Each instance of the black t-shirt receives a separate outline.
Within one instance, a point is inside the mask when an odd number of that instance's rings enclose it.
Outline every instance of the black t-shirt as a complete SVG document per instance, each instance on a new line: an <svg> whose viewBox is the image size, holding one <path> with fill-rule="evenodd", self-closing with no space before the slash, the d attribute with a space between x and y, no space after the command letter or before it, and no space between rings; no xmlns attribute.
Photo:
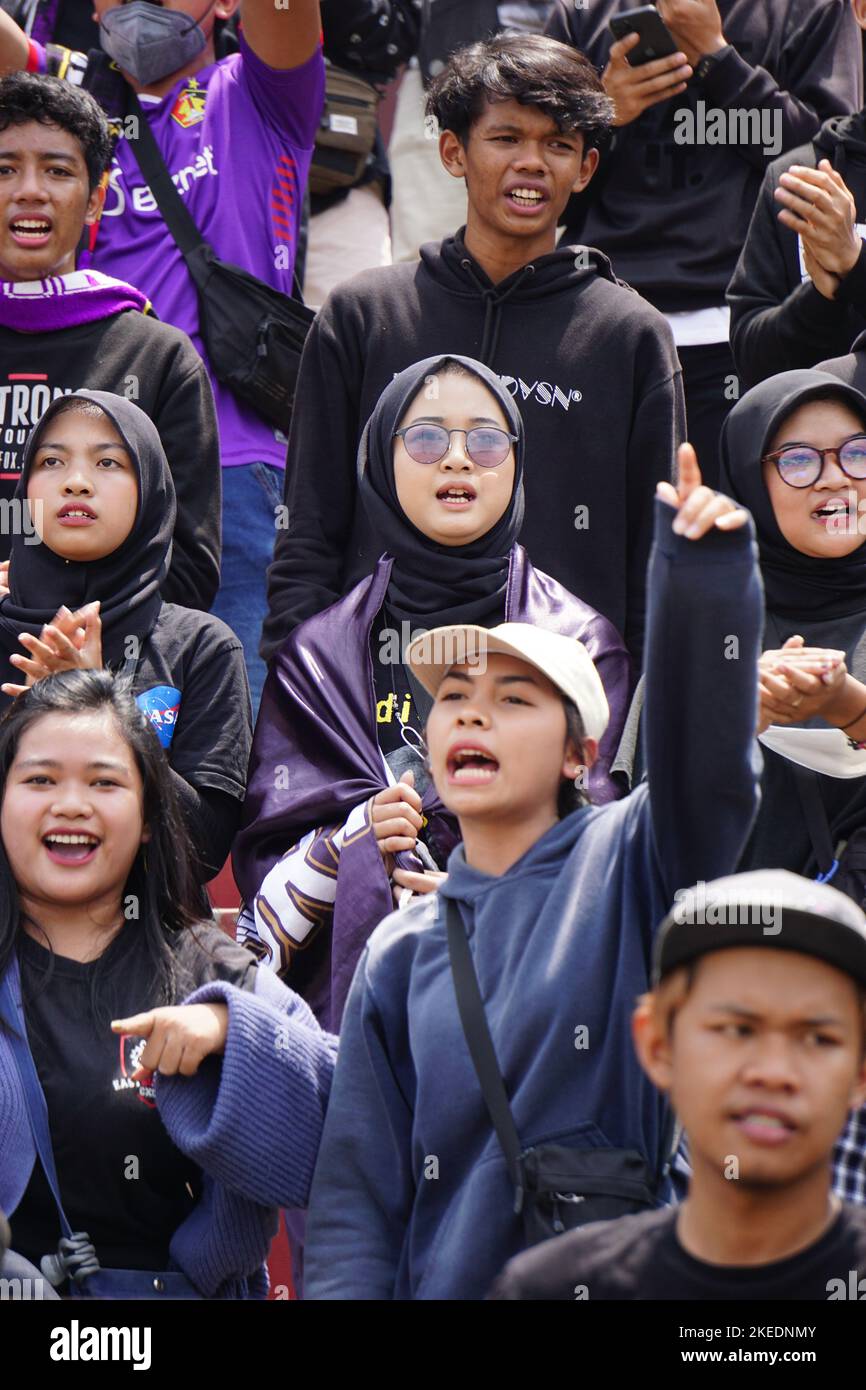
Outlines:
<svg viewBox="0 0 866 1390"><path fill-rule="evenodd" d="M166 603L142 648L134 683L135 699L148 715L175 771L193 786L220 790L243 801L252 736L250 698L242 645L232 630L216 616Z"/></svg>
<svg viewBox="0 0 866 1390"><path fill-rule="evenodd" d="M378 745L390 764L391 760L388 755L403 750L408 746L418 747L422 741L423 729L431 702L425 691L410 676L408 669L401 659L393 659L394 634L400 632L400 625L391 623L383 610L371 634L371 649L376 707L376 728ZM408 732L408 740L403 737L404 727Z"/></svg>
<svg viewBox="0 0 866 1390"><path fill-rule="evenodd" d="M64 1208L73 1230L88 1232L103 1268L166 1270L172 1234L192 1210L201 1193L201 1170L171 1142L155 1106L153 1087L131 1081L144 1040L112 1034L110 1019L131 1016L153 1005L153 964L141 945L138 922L127 922L97 962L82 963L54 955L28 936L22 940L21 973L29 1042L47 1104L54 1157ZM250 955L216 928L202 926L182 935L175 950L178 967L177 1003L206 981L218 979L253 990L256 966ZM41 1163L37 1160L23 1199L11 1218L13 1248L38 1266L41 1256L55 1252L61 1234L58 1215ZM94 992L100 1016L94 1017Z"/></svg>
<svg viewBox="0 0 866 1390"><path fill-rule="evenodd" d="M568 1301L629 1300L803 1300L822 1301L859 1297L866 1292L866 1282L858 1293L852 1291L866 1274L866 1208L845 1204L824 1235L803 1251L783 1260L757 1266L719 1266L699 1260L687 1253L676 1237L676 1208L627 1216L613 1222L595 1223L535 1247L510 1262L492 1290L491 1297L504 1300Z"/></svg>

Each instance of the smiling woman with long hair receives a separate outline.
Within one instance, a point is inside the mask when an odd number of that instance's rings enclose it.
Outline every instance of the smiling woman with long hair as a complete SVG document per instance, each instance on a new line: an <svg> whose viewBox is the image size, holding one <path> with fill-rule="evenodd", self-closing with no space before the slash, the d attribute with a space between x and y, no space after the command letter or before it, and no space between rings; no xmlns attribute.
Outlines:
<svg viewBox="0 0 866 1390"><path fill-rule="evenodd" d="M127 688L103 671L77 671L46 677L18 701L0 724L0 1002L0 1207L9 1215L15 1253L35 1264L51 1255L52 1282L89 1273L83 1292L109 1296L140 1296L158 1286L181 1297L262 1298L267 1287L264 1265L280 1205L304 1205L334 1065L334 1040L322 1032L305 1004L222 933L199 921L189 845L159 740ZM58 1247L66 1230L26 1116L44 1105L63 1208L77 1248ZM42 1098L27 1090L29 1050Z"/></svg>

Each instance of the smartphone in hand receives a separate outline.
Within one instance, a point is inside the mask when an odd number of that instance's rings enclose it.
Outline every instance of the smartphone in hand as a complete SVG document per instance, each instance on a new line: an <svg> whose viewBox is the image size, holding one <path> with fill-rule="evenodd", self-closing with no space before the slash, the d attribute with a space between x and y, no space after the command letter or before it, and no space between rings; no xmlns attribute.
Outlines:
<svg viewBox="0 0 866 1390"><path fill-rule="evenodd" d="M645 5L622 13L608 22L615 39L619 40L631 33L639 33L641 41L626 55L628 63L635 67L676 53L678 48L655 6Z"/></svg>

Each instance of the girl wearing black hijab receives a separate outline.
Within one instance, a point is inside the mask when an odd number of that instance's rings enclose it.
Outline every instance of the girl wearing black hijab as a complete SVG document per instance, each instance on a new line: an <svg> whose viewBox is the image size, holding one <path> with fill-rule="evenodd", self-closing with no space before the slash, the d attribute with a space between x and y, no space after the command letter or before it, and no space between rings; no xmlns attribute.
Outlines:
<svg viewBox="0 0 866 1390"><path fill-rule="evenodd" d="M746 394L727 418L722 436L722 488L750 510L755 520L766 600L764 651L760 667L761 733L765 761L761 811L740 868L785 868L814 877L821 875L862 901L863 882L857 883L852 836L866 821L866 754L854 746L866 736L866 396L821 372L802 370L773 376ZM842 842L850 846L843 860Z"/></svg>
<svg viewBox="0 0 866 1390"><path fill-rule="evenodd" d="M822 372L801 370L773 376L747 393L728 416L722 434L722 488L750 509L755 521L765 593L765 629L759 675L761 738L764 760L760 811L739 868L784 868L831 883L866 907L866 396ZM866 1107L854 1112L834 1151L834 1189L842 1199L863 1203L866 1186Z"/></svg>
<svg viewBox="0 0 866 1390"><path fill-rule="evenodd" d="M422 734L429 703L403 661L412 635L446 624L524 621L582 640L597 665L611 710L610 726L585 785L596 802L623 794L610 774L630 695L630 668L623 644L608 621L532 566L516 539L523 519L523 421L496 374L472 359L446 355L421 361L397 375L382 394L363 434L358 456L359 490L385 550L373 573L340 601L296 627L278 651L267 680L256 727L241 831L234 849L235 875L248 906L239 931L309 1002L324 1025L336 1031L358 958L373 928L393 907L394 886L430 891L458 837L456 823L440 802L426 770Z"/></svg>
<svg viewBox="0 0 866 1390"><path fill-rule="evenodd" d="M5 655L4 704L33 682L59 670L106 666L129 677L138 704L147 714L169 760L173 781L199 858L198 875L203 883L221 869L239 820L251 734L249 693L240 642L223 623L211 615L163 602L159 590L169 567L176 506L171 475L155 425L134 403L113 393L83 390L53 401L28 439L16 496L28 521L12 541L9 593L0 600L0 647Z"/></svg>

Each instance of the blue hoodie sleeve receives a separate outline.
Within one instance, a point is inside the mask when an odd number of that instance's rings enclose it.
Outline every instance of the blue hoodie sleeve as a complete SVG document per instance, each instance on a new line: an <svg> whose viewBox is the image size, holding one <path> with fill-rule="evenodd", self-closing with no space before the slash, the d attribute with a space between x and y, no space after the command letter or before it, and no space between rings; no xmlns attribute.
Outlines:
<svg viewBox="0 0 866 1390"><path fill-rule="evenodd" d="M763 624L763 597L752 522L733 532L714 530L695 542L672 532L675 509L657 499L654 542L648 573L649 594L645 717L650 821L657 864L669 902L678 889L734 871L758 808L758 790L755 733L757 718L757 668Z"/></svg>
<svg viewBox="0 0 866 1390"><path fill-rule="evenodd" d="M305 1264L305 1298L332 1300L391 1300L416 1191L411 1167L413 1102L399 1076L399 1064L388 1052L394 1029L386 1027L369 979L370 945L359 962L347 1002L340 1033L340 1055L312 1189L306 1229Z"/></svg>
<svg viewBox="0 0 866 1390"><path fill-rule="evenodd" d="M322 1030L304 1001L261 966L256 973L255 994L222 981L213 981L198 988L184 1003L224 1002L229 1008L229 1022L223 1058L208 1058L194 1076L156 1077L158 1111L171 1139L216 1182L264 1206L304 1207L307 1201L331 1085L338 1040Z"/></svg>

